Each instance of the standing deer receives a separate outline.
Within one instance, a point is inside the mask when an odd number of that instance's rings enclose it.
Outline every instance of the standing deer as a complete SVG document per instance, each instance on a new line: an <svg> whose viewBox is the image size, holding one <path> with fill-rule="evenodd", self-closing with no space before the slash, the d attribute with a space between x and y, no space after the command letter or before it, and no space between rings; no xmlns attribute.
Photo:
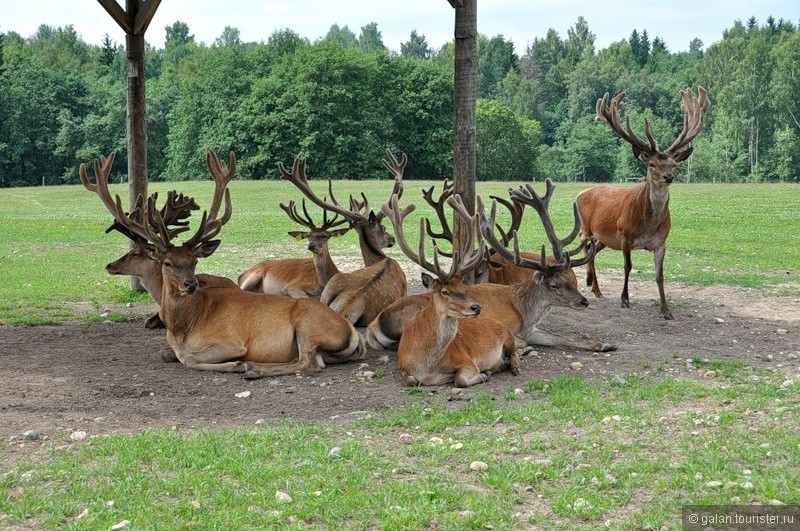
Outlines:
<svg viewBox="0 0 800 531"><path fill-rule="evenodd" d="M490 220L486 218L482 201L478 197L478 213L481 217L481 230L486 241L501 258L508 262L532 271L523 282L511 285L486 283L467 287L467 294L483 307L483 315L501 321L519 338L521 345L553 346L605 352L617 349L614 344L587 340L574 340L549 334L538 329L538 325L551 311L553 307L567 307L578 310L588 308L588 302L577 289L569 273L570 267L585 264L593 252L593 244L589 241L590 254L574 262L570 258L584 248L582 244L570 252L563 250L577 237L579 222L576 208L574 229L570 235L562 239L557 237L548 212L550 198L555 187L548 178L545 196L539 197L530 185L510 192L514 203L523 203L534 207L543 223L546 234L553 248L554 260L547 258L543 245L541 255L534 260L520 253L516 230L511 235L514 245L514 253L493 234L496 223L496 203L493 202ZM396 348L404 333L404 327L421 309L431 295L427 293L405 297L383 311L367 328L367 340L372 347Z"/></svg>
<svg viewBox="0 0 800 531"><path fill-rule="evenodd" d="M348 321L319 302L312 299L297 299L216 287L200 289L195 270L197 260L213 253L221 241L214 239L231 216L231 202L227 182L217 182L210 210L204 214L195 234L179 246L172 242L176 232L168 229L152 197L145 202L138 220L123 212L120 198L112 199L107 186L107 171L95 161L96 184L94 189L117 223L132 233L148 241L155 250L155 256L161 265L163 281L161 315L167 328L167 340L178 358L186 367L201 370L242 373L245 379L318 371L328 363L338 363L362 357L365 351L361 337ZM217 218L224 198L225 211L222 217Z"/></svg>
<svg viewBox="0 0 800 531"><path fill-rule="evenodd" d="M379 241L375 236L375 227L380 226L384 215L377 215L370 210L367 198L362 193L363 203L350 196L350 209L344 208L336 200L329 179L329 195L331 202L318 197L309 186L305 171L305 160L295 156L291 173L279 162L282 178L294 184L313 203L346 219L358 234L361 252L366 267L352 272L340 272L328 280L319 300L346 317L348 321L358 326L365 326L386 307L407 294L407 286L405 274L397 262L385 254ZM399 163L388 149L389 161L382 160L383 164L395 177L395 194L402 195L402 176L407 160L405 153Z"/></svg>
<svg viewBox="0 0 800 531"><path fill-rule="evenodd" d="M279 204L292 220L308 229L308 231L290 231L289 235L299 240L308 239L307 249L313 254L310 266L308 259L290 259L262 261L244 272L238 279L239 286L244 290L278 295L282 294L296 298L309 297L318 299L329 280L339 272L330 255L328 245L330 238L341 236L348 232L349 228L336 228L348 221L339 218L338 214L329 220L327 214L327 210L323 210L323 224L317 228L310 216L303 198L302 205L303 215L299 215L295 202L290 200L289 205Z"/></svg>
<svg viewBox="0 0 800 531"><path fill-rule="evenodd" d="M582 225L581 236L584 240L591 238L595 240L597 253L606 247L622 251L624 258L624 283L621 299L622 308L629 308L628 284L631 267L631 249L644 249L654 252L655 276L659 291L661 315L666 319L674 319L666 301L663 283L663 265L671 222L669 208L669 186L673 182L675 165L691 156L693 146L678 152L695 138L702 128L704 116L711 104L704 89L698 86L698 99L694 99L691 89L681 90L681 96L686 113L682 132L666 150L660 152L650 131L648 120L644 120L647 142L635 134L630 125L630 116L626 117L625 128L621 126L620 109L625 93L620 93L609 103L609 94L598 100L596 107L596 120L604 122L621 138L631 144L634 156L648 166L645 182L629 189L600 186L583 191L578 195L577 202ZM593 257L588 261L586 281L597 298L602 297L598 284Z"/></svg>
<svg viewBox="0 0 800 531"><path fill-rule="evenodd" d="M484 245L481 240L478 250L474 249L476 239L480 241L479 221L477 216L470 216L459 196L448 198L448 203L464 221L466 236L452 254L452 264L446 272L440 265L438 248L434 245L433 263L425 258L425 228L420 219L419 253L412 251L403 234L403 219L416 208L410 205L401 210L396 196L387 204L382 205L382 210L390 219L394 228L396 239L404 254L436 278L424 273L425 284L432 290L430 298L415 317L406 326L398 347L398 361L405 386L454 384L458 387L466 387L487 381L492 373L510 369L514 375L519 375L519 359L511 331L500 322L487 318L477 318L481 313L481 305L469 297L462 277L483 259Z"/></svg>

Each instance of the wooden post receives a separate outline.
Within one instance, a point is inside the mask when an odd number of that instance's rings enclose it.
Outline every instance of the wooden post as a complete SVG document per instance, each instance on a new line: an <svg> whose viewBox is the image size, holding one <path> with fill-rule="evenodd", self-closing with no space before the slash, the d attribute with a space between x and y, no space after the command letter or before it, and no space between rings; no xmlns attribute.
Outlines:
<svg viewBox="0 0 800 531"><path fill-rule="evenodd" d="M470 212L474 214L475 204L476 160L476 143L477 55L477 0L448 0L455 9L455 72L454 155L453 192L461 195L464 204ZM454 216L454 243L460 241L464 230L462 221L458 216ZM465 280L469 284L474 281L474 276L471 272Z"/></svg>
<svg viewBox="0 0 800 531"><path fill-rule="evenodd" d="M126 0L126 7L124 11L116 0L97 0L101 5L126 33L127 83L127 151L130 209L134 209L137 196L147 197L147 149L146 126L145 72L144 59L145 55L144 34L159 5L161 0ZM137 277L131 275L131 289L143 290L141 284ZM131 248L135 247L132 241Z"/></svg>

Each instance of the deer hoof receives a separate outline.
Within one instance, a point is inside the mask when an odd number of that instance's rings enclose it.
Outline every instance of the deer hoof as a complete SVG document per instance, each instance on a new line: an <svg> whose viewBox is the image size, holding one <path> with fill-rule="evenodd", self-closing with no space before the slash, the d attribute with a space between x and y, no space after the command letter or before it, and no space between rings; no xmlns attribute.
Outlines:
<svg viewBox="0 0 800 531"><path fill-rule="evenodd" d="M598 352L606 352L613 351L617 350L617 346L615 344L611 343L603 343L600 348Z"/></svg>
<svg viewBox="0 0 800 531"><path fill-rule="evenodd" d="M519 368L517 367L512 367L511 371L512 375L516 376L520 376L521 374L521 372Z"/></svg>
<svg viewBox="0 0 800 531"><path fill-rule="evenodd" d="M669 312L665 312L662 314L665 320L673 320L675 319L673 315Z"/></svg>
<svg viewBox="0 0 800 531"><path fill-rule="evenodd" d="M629 301L622 301L621 306L623 308L630 308L630 304Z"/></svg>
<svg viewBox="0 0 800 531"><path fill-rule="evenodd" d="M484 383L488 382L491 378L491 372L487 371L482 373L481 373L483 377L482 378L482 382Z"/></svg>
<svg viewBox="0 0 800 531"><path fill-rule="evenodd" d="M248 370L242 374L242 378L245 380L255 380L261 378L258 374L251 370Z"/></svg>

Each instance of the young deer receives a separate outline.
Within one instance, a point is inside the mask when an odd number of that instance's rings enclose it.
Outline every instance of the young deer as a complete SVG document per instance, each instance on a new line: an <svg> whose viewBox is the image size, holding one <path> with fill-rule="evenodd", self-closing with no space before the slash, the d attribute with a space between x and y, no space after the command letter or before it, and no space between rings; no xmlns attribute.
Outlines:
<svg viewBox="0 0 800 531"><path fill-rule="evenodd" d="M326 285L319 300L343 315L352 323L358 326L365 326L381 311L395 301L406 295L407 291L406 277L402 269L396 261L386 256L379 241L375 236L375 228L381 225L383 214L377 215L370 210L367 198L362 193L363 203L350 196L350 209L342 207L336 200L329 179L329 195L331 202L318 197L311 188L305 175L305 160L295 157L291 173L282 164L278 164L284 179L292 183L312 202L325 209L342 216L358 233L361 251L366 267L352 272L341 272L333 276ZM402 174L408 158L404 155L399 163L387 149L391 162L383 160L383 164L395 177L394 191L398 195L402 195Z"/></svg>
<svg viewBox="0 0 800 531"><path fill-rule="evenodd" d="M630 125L630 116L626 117L625 127L621 126L620 109L625 93L620 93L609 103L609 94L598 100L596 107L596 119L606 123L621 138L631 144L634 156L647 165L647 176L644 182L630 189L599 186L583 191L578 195L577 202L582 225L580 237L595 239L597 252L606 247L622 251L624 259L624 283L621 299L622 307L629 308L628 283L631 266L631 249L644 249L654 252L655 274L659 292L661 314L666 319L674 319L666 301L663 283L663 265L671 222L669 208L669 186L673 182L675 165L688 158L694 150L691 146L681 152L677 151L689 144L701 131L704 116L711 105L704 88L698 87L698 99L694 99L691 89L680 91L686 113L682 132L667 150L660 152L645 117L645 132L648 142L642 139L633 132ZM601 298L593 258L588 261L586 281L597 298Z"/></svg>
<svg viewBox="0 0 800 531"><path fill-rule="evenodd" d="M330 221L326 210L323 210L323 224L317 228L310 216L303 198L302 203L303 216L299 215L295 202L290 200L289 205L279 204L292 220L310 230L307 231L289 231L289 235L299 240L308 239L307 249L314 255L309 265L309 259L288 259L263 261L255 265L238 277L238 285L244 290L279 295L286 295L296 298L309 297L318 299L329 280L339 272L330 255L328 245L330 238L338 237L348 232L349 228L336 228L348 221L340 218L337 213Z"/></svg>
<svg viewBox="0 0 800 531"><path fill-rule="evenodd" d="M513 254L494 234L496 211L496 202L492 204L491 219L485 217L482 200L478 197L478 212L481 217L481 229L485 239L500 257L510 263L532 270L527 279L513 286L488 283L467 287L469 296L483 306L483 315L503 322L526 345L552 346L605 352L617 349L614 344L587 340L573 340L549 334L538 329L538 325L551 311L553 307L567 307L583 311L589 303L577 289L569 273L570 267L584 264L593 253L593 244L589 242L589 255L573 263L570 257L583 250L583 244L568 253L563 249L577 237L579 221L575 210L575 227L571 234L562 240L557 237L548 212L549 202L555 187L548 178L544 197L537 196L530 185L511 192L513 202L533 206L539 215L553 248L554 259L549 261L543 245L541 258L526 258L519 250L517 233L513 232L511 237L514 242ZM404 333L404 327L426 302L427 294L405 297L385 310L367 327L367 341L372 347L395 348Z"/></svg>
<svg viewBox="0 0 800 531"><path fill-rule="evenodd" d="M403 234L403 219L416 208L412 204L400 210L396 195L389 204L382 205L382 210L391 220L397 241L406 256L437 278L424 274L425 283L432 291L430 298L415 317L407 324L398 347L398 361L405 386L454 384L458 387L466 387L488 381L491 374L509 368L515 376L519 374L519 358L516 352L514 337L509 329L501 323L492 319L478 317L481 313L481 305L471 299L462 281L463 275L473 268L483 259L484 245L481 240L478 250L474 249L475 241L480 239L478 216L470 216L458 195L448 199L448 203L464 221L467 233L465 240L452 254L452 264L447 272L440 266L438 248L434 245L433 264L425 258L425 235L423 223L420 219L419 253L412 251Z"/></svg>
<svg viewBox="0 0 800 531"><path fill-rule="evenodd" d="M198 289L199 283L195 273L196 261L213 253L221 241L213 239L231 217L231 202L227 182L217 181L211 208L205 213L195 234L179 246L171 242L175 235L166 225L152 197L144 202L140 219L124 214L119 196L114 200L108 190L107 182L108 172L95 160L96 183L94 190L117 222L127 230L149 242L155 248L155 257L161 263L163 281L161 315L167 329L167 340L178 358L187 368L242 373L245 379L318 371L328 363L338 363L362 357L365 350L360 336L348 321L319 302L312 299L299 299L220 288ZM217 218L224 198L225 211L222 217Z"/></svg>

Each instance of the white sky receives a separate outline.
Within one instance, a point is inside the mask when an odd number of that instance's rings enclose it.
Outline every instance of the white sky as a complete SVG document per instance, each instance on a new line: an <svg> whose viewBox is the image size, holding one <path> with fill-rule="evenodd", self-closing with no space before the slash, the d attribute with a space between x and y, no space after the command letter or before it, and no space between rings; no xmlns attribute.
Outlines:
<svg viewBox="0 0 800 531"><path fill-rule="evenodd" d="M699 37L706 47L722 39L722 31L738 19L743 22L754 15L762 25L770 14L777 20L783 18L797 24L800 20L800 3L796 0L709 0L701 2L680 0L665 1L637 0L551 0L539 2L528 0L478 0L478 32L491 37L500 34L514 42L517 53L521 55L527 44L537 37L544 37L549 28L554 28L563 39L580 15L588 21L590 31L596 35L596 49L603 49L616 40L627 39L633 29L647 29L650 39L660 36L672 52L685 51L693 38ZM289 28L312 41L325 35L332 24L346 25L358 35L361 27L376 21L384 43L390 49L399 50L401 42L407 41L412 29L424 35L432 48L438 48L453 38L454 12L446 0L402 0L398 2L358 0L232 0L199 2L187 0L163 0L146 34L146 40L158 48L164 45L165 27L178 20L186 23L196 40L211 44L228 25L238 28L245 42L266 40L275 29ZM106 32L118 43L124 42L124 34L95 0L29 0L25 2L2 1L4 7L0 21L0 32L14 31L25 37L32 35L41 23L63 27L71 23L86 42L98 45ZM117 0L124 7L125 0Z"/></svg>

